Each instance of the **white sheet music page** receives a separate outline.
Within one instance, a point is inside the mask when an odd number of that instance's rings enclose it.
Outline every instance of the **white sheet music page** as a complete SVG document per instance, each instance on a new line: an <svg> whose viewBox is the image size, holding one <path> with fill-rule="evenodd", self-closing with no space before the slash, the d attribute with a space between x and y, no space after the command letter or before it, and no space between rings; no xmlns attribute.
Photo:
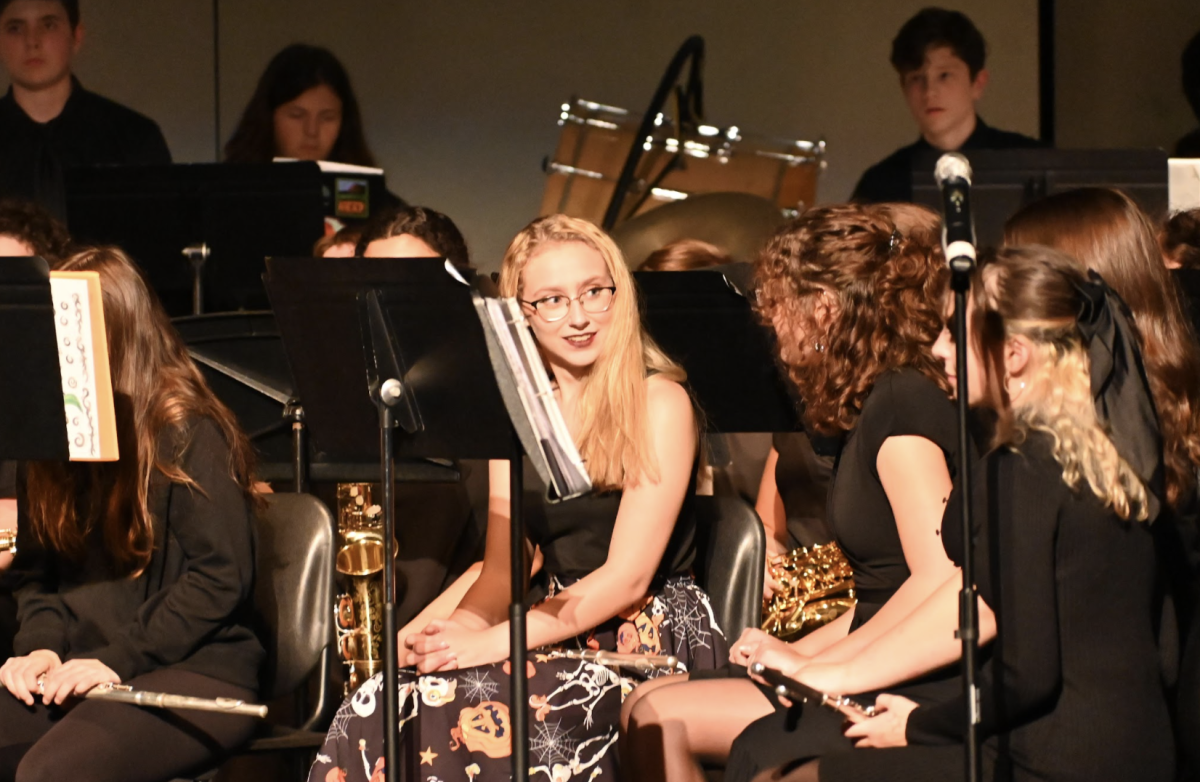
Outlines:
<svg viewBox="0 0 1200 782"><path fill-rule="evenodd" d="M98 275L94 272L53 272L51 276L51 287L70 456L71 461L107 461L117 459L115 420Z"/></svg>

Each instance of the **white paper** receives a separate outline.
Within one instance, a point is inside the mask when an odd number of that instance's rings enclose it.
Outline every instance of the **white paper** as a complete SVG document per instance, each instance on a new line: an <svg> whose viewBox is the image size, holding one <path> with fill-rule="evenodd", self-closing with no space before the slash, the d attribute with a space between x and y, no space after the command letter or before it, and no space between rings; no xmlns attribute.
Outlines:
<svg viewBox="0 0 1200 782"><path fill-rule="evenodd" d="M1169 160L1169 190L1168 197L1169 211L1172 213L1200 208L1200 159L1194 158L1174 158Z"/></svg>
<svg viewBox="0 0 1200 782"><path fill-rule="evenodd" d="M55 324L67 428L70 459L97 459L101 454L100 431L100 417L96 405L97 396L93 344L92 324L87 279L51 277L51 290L55 316Z"/></svg>
<svg viewBox="0 0 1200 782"><path fill-rule="evenodd" d="M383 175L385 169L330 161L316 161L321 171L325 173L371 175ZM302 162L295 158L281 157L274 157L273 162L289 163L294 162Z"/></svg>

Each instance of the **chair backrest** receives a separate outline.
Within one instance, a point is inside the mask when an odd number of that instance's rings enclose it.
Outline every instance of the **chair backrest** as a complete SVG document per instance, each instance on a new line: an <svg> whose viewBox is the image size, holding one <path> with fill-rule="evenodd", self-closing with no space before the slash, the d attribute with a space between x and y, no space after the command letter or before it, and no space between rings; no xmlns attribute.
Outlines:
<svg viewBox="0 0 1200 782"><path fill-rule="evenodd" d="M262 680L262 695L269 700L294 692L307 680L334 641L334 520L326 505L312 495L282 493L267 496L267 508L259 519L257 564L258 570L254 598L256 620L267 654Z"/></svg>
<svg viewBox="0 0 1200 782"><path fill-rule="evenodd" d="M696 571L698 583L709 593L717 622L732 644L746 627L758 627L761 623L762 596L766 547L766 537L761 521L753 508L741 496L699 496L694 499L697 524L697 550Z"/></svg>

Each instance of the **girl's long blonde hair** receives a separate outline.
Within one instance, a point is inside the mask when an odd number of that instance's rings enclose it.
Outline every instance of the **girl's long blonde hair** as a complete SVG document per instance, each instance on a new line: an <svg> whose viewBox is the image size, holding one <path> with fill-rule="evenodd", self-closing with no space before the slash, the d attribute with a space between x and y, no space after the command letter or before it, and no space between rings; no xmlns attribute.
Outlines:
<svg viewBox="0 0 1200 782"><path fill-rule="evenodd" d="M648 434L646 378L653 371L679 383L687 379L684 370L664 354L642 328L634 280L619 249L608 235L587 221L562 215L551 215L535 219L512 240L502 262L499 285L502 297L522 297L522 272L528 260L549 244L579 242L600 253L617 289L611 308L612 317L603 352L582 381L577 407L580 425L576 442L594 486L604 491L634 485L644 477L652 482L659 480L658 466Z"/></svg>
<svg viewBox="0 0 1200 782"><path fill-rule="evenodd" d="M996 436L997 444L1018 445L1031 430L1047 433L1053 440L1053 456L1062 467L1064 483L1076 490L1085 482L1093 494L1122 519L1148 519L1147 488L1120 454L1096 413L1090 381L1088 352L1076 323L1083 295L1079 290L1085 279L1074 259L1046 247L1013 247L1001 251L979 272L982 284L971 287L975 308L972 318L976 344L984 361L987 384L1002 413ZM1003 379L1003 352L1006 339L1022 335L1034 345L1018 402L1009 402Z"/></svg>

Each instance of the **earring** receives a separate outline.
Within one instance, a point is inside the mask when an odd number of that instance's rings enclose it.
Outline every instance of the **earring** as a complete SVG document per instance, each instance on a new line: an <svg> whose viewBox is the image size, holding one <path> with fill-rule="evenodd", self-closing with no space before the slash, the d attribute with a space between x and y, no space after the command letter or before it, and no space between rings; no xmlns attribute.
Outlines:
<svg viewBox="0 0 1200 782"><path fill-rule="evenodd" d="M816 352L821 353L825 351L827 347L823 343L819 341L814 341L813 347Z"/></svg>
<svg viewBox="0 0 1200 782"><path fill-rule="evenodd" d="M1003 383L1005 392L1011 397L1014 395L1011 389L1010 384L1012 379L1010 376L1006 376ZM1023 392L1026 386L1026 382L1020 379L1017 391L1018 393Z"/></svg>

